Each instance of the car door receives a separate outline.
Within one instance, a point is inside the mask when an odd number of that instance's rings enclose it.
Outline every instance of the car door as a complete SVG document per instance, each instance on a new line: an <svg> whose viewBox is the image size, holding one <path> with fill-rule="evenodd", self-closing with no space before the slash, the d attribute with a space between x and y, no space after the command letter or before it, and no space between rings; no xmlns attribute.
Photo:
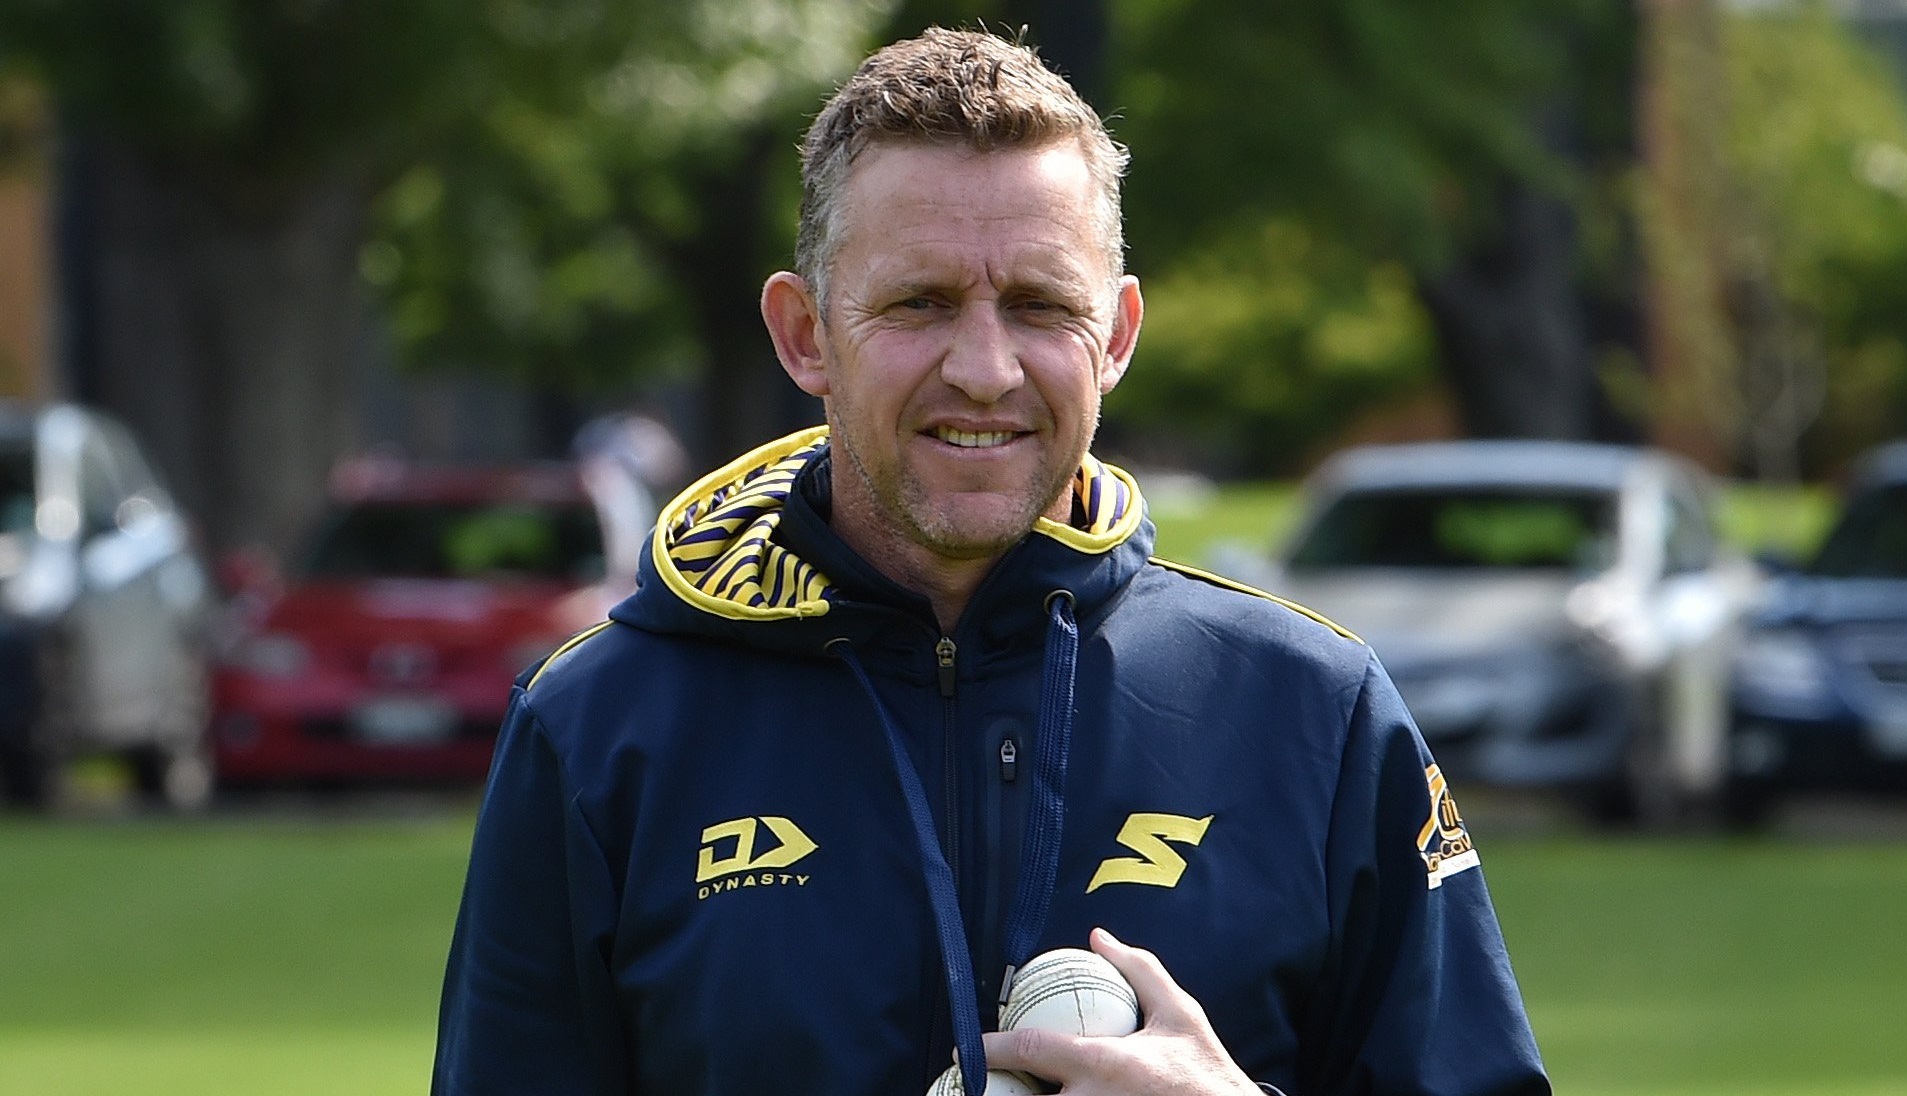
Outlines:
<svg viewBox="0 0 1907 1096"><path fill-rule="evenodd" d="M192 693L201 688L194 615L203 597L204 582L188 549L185 529L121 426L89 414L70 445L74 502L78 512L76 593L67 617L64 655L71 685L69 700L83 730L96 744L110 747L142 745L168 729L185 729L203 705Z"/></svg>
<svg viewBox="0 0 1907 1096"><path fill-rule="evenodd" d="M150 622L146 620L136 579L138 569L118 528L117 511L124 492L109 448L88 419L83 421L58 445L71 467L72 501L79 517L73 543L76 581L72 604L66 613L59 659L66 679L59 687L83 734L96 745L122 742L147 715L154 683L150 666L142 654L149 642Z"/></svg>
<svg viewBox="0 0 1907 1096"><path fill-rule="evenodd" d="M1737 587L1741 578L1713 525L1712 510L1706 490L1684 477L1670 476L1659 499L1662 510L1662 577L1654 606L1668 651L1660 691L1668 761L1682 790L1700 798L1718 792L1725 773L1727 672L1742 599Z"/></svg>

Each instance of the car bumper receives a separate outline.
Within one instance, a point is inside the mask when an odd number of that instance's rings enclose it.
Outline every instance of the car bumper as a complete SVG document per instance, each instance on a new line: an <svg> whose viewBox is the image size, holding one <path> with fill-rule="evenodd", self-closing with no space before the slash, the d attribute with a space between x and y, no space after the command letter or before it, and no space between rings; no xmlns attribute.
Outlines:
<svg viewBox="0 0 1907 1096"><path fill-rule="evenodd" d="M18 620L0 620L0 698L4 698L4 704L0 704L0 742L23 742L38 718L41 700L37 652L38 630Z"/></svg>
<svg viewBox="0 0 1907 1096"><path fill-rule="evenodd" d="M483 700L439 694L315 697L223 684L212 723L212 740L218 779L227 786L341 782L470 784L485 778L505 709L493 702L498 689L482 688Z"/></svg>
<svg viewBox="0 0 1907 1096"><path fill-rule="evenodd" d="M1579 677L1546 689L1500 702L1466 720L1449 720L1432 705L1420 714L1412 705L1426 742L1441 767L1455 782L1513 788L1585 788L1604 784L1622 776L1631 732L1631 690L1620 683ZM1506 690L1504 695L1514 697L1517 690Z"/></svg>
<svg viewBox="0 0 1907 1096"><path fill-rule="evenodd" d="M1907 731L1855 718L1811 719L1737 713L1731 732L1731 771L1737 781L1781 789L1907 792Z"/></svg>

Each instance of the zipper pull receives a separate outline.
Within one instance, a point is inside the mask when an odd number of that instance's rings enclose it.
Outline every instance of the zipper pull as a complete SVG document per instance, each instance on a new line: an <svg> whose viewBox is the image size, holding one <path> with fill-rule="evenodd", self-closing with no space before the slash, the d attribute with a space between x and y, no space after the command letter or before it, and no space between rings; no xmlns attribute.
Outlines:
<svg viewBox="0 0 1907 1096"><path fill-rule="evenodd" d="M940 694L944 697L950 698L954 695L955 679L955 657L958 649L951 639L943 636L938 641L935 647Z"/></svg>
<svg viewBox="0 0 1907 1096"><path fill-rule="evenodd" d="M1017 973L1017 965L1009 963L1005 968L1001 979L998 1003L1003 1009L1007 1001Z"/></svg>
<svg viewBox="0 0 1907 1096"><path fill-rule="evenodd" d="M999 754L1001 776L1004 783L1011 783L1015 781L1017 773L1017 760L1018 750L1016 742L1011 738L1004 738L1001 743Z"/></svg>

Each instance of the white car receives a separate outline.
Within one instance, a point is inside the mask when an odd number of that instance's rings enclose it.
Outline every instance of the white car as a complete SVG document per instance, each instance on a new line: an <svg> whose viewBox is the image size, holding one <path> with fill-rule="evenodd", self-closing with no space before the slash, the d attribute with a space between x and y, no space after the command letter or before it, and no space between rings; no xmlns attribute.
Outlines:
<svg viewBox="0 0 1907 1096"><path fill-rule="evenodd" d="M211 788L206 732L208 679L205 634L212 591L186 524L124 426L98 411L59 404L33 409L0 406L0 793L16 805L39 808L58 796L58 778L73 758L106 753L127 758L137 791L154 802L177 808L204 804Z"/></svg>
<svg viewBox="0 0 1907 1096"><path fill-rule="evenodd" d="M1367 638L1391 674L1441 765L1456 781L1568 790L1598 821L1664 822L1720 793L1727 770L1726 703L1730 652L1758 584L1758 570L1723 545L1713 525L1710 486L1703 472L1671 454L1640 448L1549 441L1464 441L1358 448L1332 457L1306 484L1307 515L1267 581L1274 592L1317 610Z"/></svg>

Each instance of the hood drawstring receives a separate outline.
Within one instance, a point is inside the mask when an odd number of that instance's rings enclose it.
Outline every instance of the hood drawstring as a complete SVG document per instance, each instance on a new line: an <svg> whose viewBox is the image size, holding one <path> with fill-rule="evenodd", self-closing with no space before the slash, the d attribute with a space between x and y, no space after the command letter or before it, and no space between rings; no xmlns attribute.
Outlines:
<svg viewBox="0 0 1907 1096"><path fill-rule="evenodd" d="M1002 995L1043 931L1057 870L1064 811L1064 787L1073 716L1078 630L1072 615L1072 593L1061 590L1047 596L1048 620L1030 814L1023 840L1018 882L1006 929L1007 977L1003 980ZM861 685L885 732L895 770L912 823L932 909L952 1015L955 1043L964 1091L976 1095L984 1091L986 1065L972 963L955 880L939 843L927 795L903 738L848 639L840 638L828 642L825 650L842 661Z"/></svg>
<svg viewBox="0 0 1907 1096"><path fill-rule="evenodd" d="M941 953L953 1021L956 1048L965 1092L978 1094L984 1091L985 1054L981 1041L973 969L958 901L957 885L937 839L928 798L900 734L848 639L832 639L825 649L849 667L867 695L885 731L895 769L911 819L924 872Z"/></svg>
<svg viewBox="0 0 1907 1096"><path fill-rule="evenodd" d="M1031 955L1043 931L1055 882L1064 818L1064 795L1073 719L1078 630L1072 614L1073 595L1061 589L1047 596L1046 606L1049 616L1042 680L1042 690L1031 790L1032 802L1022 842L1019 877L1005 930L1006 971L999 988L1003 1004L1016 972Z"/></svg>

